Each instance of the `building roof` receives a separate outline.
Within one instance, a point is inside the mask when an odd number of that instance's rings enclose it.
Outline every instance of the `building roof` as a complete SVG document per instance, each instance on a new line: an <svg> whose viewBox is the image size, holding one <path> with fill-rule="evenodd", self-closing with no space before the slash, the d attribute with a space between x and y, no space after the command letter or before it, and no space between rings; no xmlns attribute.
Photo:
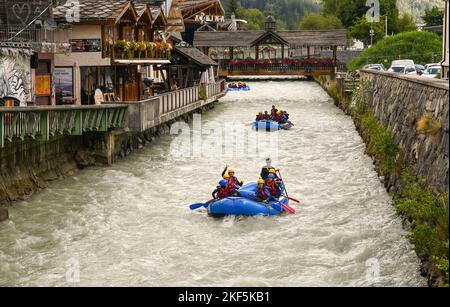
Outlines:
<svg viewBox="0 0 450 307"><path fill-rule="evenodd" d="M220 0L179 0L178 5L181 10L193 10L199 7L211 6L213 9L217 10L218 13L224 15L225 13L225 9L224 9Z"/></svg>
<svg viewBox="0 0 450 307"><path fill-rule="evenodd" d="M216 66L219 64L213 60L209 57L196 48L192 47L188 47L176 46L175 51L190 59L200 66Z"/></svg>
<svg viewBox="0 0 450 307"><path fill-rule="evenodd" d="M130 5L130 1L124 0L78 0L79 4L80 12L79 16L80 18L80 22L103 21L113 21L120 17L121 13ZM70 2L65 3L65 4L57 6L53 8L53 12L55 20L62 22L62 21L71 22L66 18L66 14L71 15L69 10L73 10L73 4Z"/></svg>
<svg viewBox="0 0 450 307"><path fill-rule="evenodd" d="M289 45L289 42L288 42L278 34L275 32L271 31L267 31L261 35L256 39L250 43L251 48L252 47L261 44L267 43L274 44Z"/></svg>
<svg viewBox="0 0 450 307"><path fill-rule="evenodd" d="M322 47L337 46L347 46L347 33L345 29L337 29L335 30L309 30L287 31L279 31L273 32L289 43L290 46L318 46ZM213 32L205 31L196 31L194 38L194 47L249 47L262 36L267 34L263 31L217 31Z"/></svg>

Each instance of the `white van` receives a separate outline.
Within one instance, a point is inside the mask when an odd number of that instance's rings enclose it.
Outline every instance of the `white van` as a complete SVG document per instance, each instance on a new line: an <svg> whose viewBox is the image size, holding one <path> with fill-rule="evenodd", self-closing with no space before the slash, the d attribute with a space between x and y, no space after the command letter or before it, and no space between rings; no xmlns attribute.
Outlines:
<svg viewBox="0 0 450 307"><path fill-rule="evenodd" d="M415 68L415 64L413 60L397 60L392 62L391 66L388 71L391 72L407 74L413 74L417 73L416 69Z"/></svg>

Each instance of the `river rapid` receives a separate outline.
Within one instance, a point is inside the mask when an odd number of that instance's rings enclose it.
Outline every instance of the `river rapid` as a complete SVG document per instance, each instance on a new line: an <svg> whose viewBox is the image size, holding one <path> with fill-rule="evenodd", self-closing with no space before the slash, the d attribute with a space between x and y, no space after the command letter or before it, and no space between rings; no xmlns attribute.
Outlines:
<svg viewBox="0 0 450 307"><path fill-rule="evenodd" d="M110 167L97 167L84 170L72 177L51 183L50 187L10 207L10 220L0 224L0 286L281 286L426 286L426 281L419 273L420 263L408 240L384 187L380 182L370 157L364 154L365 147L350 118L334 105L331 98L314 82L250 82L250 92L230 92L213 109L201 115L201 124L210 127L221 127L228 122L241 123L249 140L265 138L265 132L253 132L248 124L257 112L268 109L274 104L288 111L296 126L291 130L277 132L278 151L272 157L274 166L280 168L290 196L302 200L300 205L290 204L297 209L297 214L272 217L229 217L218 219L208 217L204 209L190 211L187 205L208 200L226 163L235 168L237 177L246 182L257 181L265 155L239 154L232 156L215 153L206 157L196 154L176 156L173 148L178 136L166 135ZM217 135L197 133L206 153L218 140ZM223 148L236 145L234 141L224 141Z"/></svg>

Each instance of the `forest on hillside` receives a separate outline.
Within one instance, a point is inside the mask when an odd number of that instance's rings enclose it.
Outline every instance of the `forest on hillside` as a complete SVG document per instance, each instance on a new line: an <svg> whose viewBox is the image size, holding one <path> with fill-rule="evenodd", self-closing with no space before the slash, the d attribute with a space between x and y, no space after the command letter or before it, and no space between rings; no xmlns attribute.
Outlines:
<svg viewBox="0 0 450 307"><path fill-rule="evenodd" d="M276 18L278 30L294 30L298 29L307 30L314 30L347 28L349 37L362 41L366 46L382 39L386 36L417 30L417 24L424 23L427 27L442 24L443 16L441 6L434 0L417 0L413 1L393 0L379 0L380 8L380 20L372 24L366 16L369 9L366 5L367 0L244 0L223 0L228 17L234 12L237 18L247 20L246 29L251 30L258 30L263 29L266 17L272 15Z"/></svg>
<svg viewBox="0 0 450 307"><path fill-rule="evenodd" d="M259 15L253 17L255 18L264 17L272 14L277 20L279 28L286 29L297 29L301 18L308 12L318 12L320 8L316 0L237 0L236 3L244 9L256 9L259 11L253 10L245 13L252 15ZM223 0L224 7L228 10L230 4L230 0ZM258 13L262 11L262 15Z"/></svg>
<svg viewBox="0 0 450 307"><path fill-rule="evenodd" d="M249 21L249 29L261 29L265 18L269 15L273 15L277 20L278 29L296 29L301 28L301 21L308 15L312 13L320 13L328 15L336 15L342 22L345 27L349 27L352 23L357 21L356 18L364 14L367 10L365 6L366 0L258 0L221 0L227 11L228 17L231 13L231 6L239 17ZM399 22L407 25L403 28L410 29L412 23L421 23L426 10L430 10L433 6L442 7L444 1L440 0L380 0L382 8L382 14L390 16L393 23L390 27L390 32L397 32L402 29L396 29L397 18L405 18Z"/></svg>

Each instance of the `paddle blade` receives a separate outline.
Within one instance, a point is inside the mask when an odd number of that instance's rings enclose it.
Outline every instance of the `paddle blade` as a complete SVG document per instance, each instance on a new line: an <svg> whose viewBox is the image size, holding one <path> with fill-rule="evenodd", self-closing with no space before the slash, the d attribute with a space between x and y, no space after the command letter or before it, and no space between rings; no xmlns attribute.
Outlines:
<svg viewBox="0 0 450 307"><path fill-rule="evenodd" d="M290 214L295 214L296 212L296 210L288 205L284 204L282 204L283 207L285 211L286 211Z"/></svg>
<svg viewBox="0 0 450 307"><path fill-rule="evenodd" d="M189 206L191 210L195 210L199 208L203 207L206 205L203 203L196 203L198 204L193 204Z"/></svg>

